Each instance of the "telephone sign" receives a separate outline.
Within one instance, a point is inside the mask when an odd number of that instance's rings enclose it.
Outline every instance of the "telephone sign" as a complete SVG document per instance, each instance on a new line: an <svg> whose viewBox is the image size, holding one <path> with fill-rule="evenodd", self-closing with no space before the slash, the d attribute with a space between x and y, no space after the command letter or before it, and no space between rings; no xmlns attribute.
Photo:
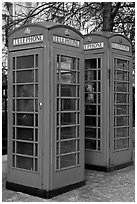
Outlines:
<svg viewBox="0 0 137 204"><path fill-rule="evenodd" d="M41 34L37 35L27 36L19 38L14 38L13 40L13 44L14 46L28 44L32 43L36 43L43 42L43 38L44 38L43 34Z"/></svg>

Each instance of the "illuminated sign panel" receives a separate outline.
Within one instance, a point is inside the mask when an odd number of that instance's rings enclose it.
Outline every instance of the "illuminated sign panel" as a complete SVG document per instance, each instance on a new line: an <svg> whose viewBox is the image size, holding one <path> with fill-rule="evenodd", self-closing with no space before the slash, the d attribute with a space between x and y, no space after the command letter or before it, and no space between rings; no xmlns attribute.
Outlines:
<svg viewBox="0 0 137 204"><path fill-rule="evenodd" d="M19 45L23 45L32 43L36 43L43 42L43 38L44 40L43 34L38 34L40 35L27 36L19 38L14 38L13 40L13 44L14 46Z"/></svg>
<svg viewBox="0 0 137 204"><path fill-rule="evenodd" d="M103 48L104 46L104 42L96 42L98 43L85 44L84 46L84 50L95 49Z"/></svg>
<svg viewBox="0 0 137 204"><path fill-rule="evenodd" d="M125 51L129 52L130 49L129 46L126 46L121 44L115 43L113 43L111 44L112 48Z"/></svg>
<svg viewBox="0 0 137 204"><path fill-rule="evenodd" d="M58 44L63 44L75 47L79 47L80 45L80 41L77 40L64 37L55 35L53 35L53 42L60 43Z"/></svg>

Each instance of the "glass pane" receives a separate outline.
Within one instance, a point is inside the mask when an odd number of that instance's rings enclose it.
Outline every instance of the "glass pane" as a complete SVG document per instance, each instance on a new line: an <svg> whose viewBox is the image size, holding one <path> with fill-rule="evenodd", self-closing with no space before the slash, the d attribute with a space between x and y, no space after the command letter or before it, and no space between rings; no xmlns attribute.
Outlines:
<svg viewBox="0 0 137 204"><path fill-rule="evenodd" d="M96 138L96 128L85 128L85 137L90 138Z"/></svg>
<svg viewBox="0 0 137 204"><path fill-rule="evenodd" d="M128 69L128 65L127 60L119 59L117 59L117 69L124 69L122 70Z"/></svg>
<svg viewBox="0 0 137 204"><path fill-rule="evenodd" d="M101 58L98 58L98 68L101 68Z"/></svg>
<svg viewBox="0 0 137 204"><path fill-rule="evenodd" d="M17 125L26 126L33 126L34 124L34 115L33 114L29 114L25 113L23 114L17 114Z"/></svg>
<svg viewBox="0 0 137 204"><path fill-rule="evenodd" d="M87 81L96 80L97 79L96 70L89 70L91 71L86 71L85 74L85 80Z"/></svg>
<svg viewBox="0 0 137 204"><path fill-rule="evenodd" d="M17 156L16 157L16 167L19 168L31 170L33 170L33 160L34 159L25 157Z"/></svg>
<svg viewBox="0 0 137 204"><path fill-rule="evenodd" d="M17 97L33 97L34 95L34 86L32 85L18 85L17 88Z"/></svg>
<svg viewBox="0 0 137 204"><path fill-rule="evenodd" d="M29 83L34 82L34 71L32 71L34 70L30 71L26 70L28 71L21 71L17 72L17 83Z"/></svg>
<svg viewBox="0 0 137 204"><path fill-rule="evenodd" d="M98 127L100 127L100 117L98 117Z"/></svg>
<svg viewBox="0 0 137 204"><path fill-rule="evenodd" d="M17 57L17 69L32 68L34 67L34 55L27 55L29 56L25 56Z"/></svg>
<svg viewBox="0 0 137 204"><path fill-rule="evenodd" d="M57 150L56 154L59 155L59 142L57 142L56 146Z"/></svg>
<svg viewBox="0 0 137 204"><path fill-rule="evenodd" d="M85 148L87 149L91 149L96 150L96 140L90 140L92 139L88 140L86 138L85 143Z"/></svg>
<svg viewBox="0 0 137 204"><path fill-rule="evenodd" d="M80 87L81 86L77 85L77 97L81 96L80 95Z"/></svg>
<svg viewBox="0 0 137 204"><path fill-rule="evenodd" d="M88 126L96 126L96 117L87 117L86 115L85 120L85 125Z"/></svg>
<svg viewBox="0 0 137 204"><path fill-rule="evenodd" d="M80 140L77 140L77 151L81 150L80 149Z"/></svg>
<svg viewBox="0 0 137 204"><path fill-rule="evenodd" d="M77 72L77 82L79 85L80 81L80 74L81 73Z"/></svg>
<svg viewBox="0 0 137 204"><path fill-rule="evenodd" d="M57 111L60 111L60 101L61 100L57 99Z"/></svg>
<svg viewBox="0 0 137 204"><path fill-rule="evenodd" d="M76 62L75 58L63 56L61 56L61 69L71 69L75 70L76 68Z"/></svg>
<svg viewBox="0 0 137 204"><path fill-rule="evenodd" d="M85 113L87 115L96 115L97 113L96 109L96 105L86 105L85 108L86 106Z"/></svg>
<svg viewBox="0 0 137 204"><path fill-rule="evenodd" d="M61 99L61 110L64 111L71 110L75 110L76 108L76 100L74 99Z"/></svg>
<svg viewBox="0 0 137 204"><path fill-rule="evenodd" d="M38 85L35 85L35 97L38 97Z"/></svg>
<svg viewBox="0 0 137 204"><path fill-rule="evenodd" d="M38 156L38 144L35 144L35 156Z"/></svg>
<svg viewBox="0 0 137 204"><path fill-rule="evenodd" d="M98 74L98 80L102 79L101 78L101 73L99 69Z"/></svg>
<svg viewBox="0 0 137 204"><path fill-rule="evenodd" d="M35 171L38 171L38 159L35 159Z"/></svg>
<svg viewBox="0 0 137 204"><path fill-rule="evenodd" d="M17 101L17 111L32 112L34 111L34 101L30 99L20 99L18 100Z"/></svg>
<svg viewBox="0 0 137 204"><path fill-rule="evenodd" d="M35 112L38 112L38 100L36 98L35 103Z"/></svg>
<svg viewBox="0 0 137 204"><path fill-rule="evenodd" d="M128 137L129 135L129 128L127 127L123 127L121 128L116 128L115 131L115 137L118 137L116 138L121 137Z"/></svg>
<svg viewBox="0 0 137 204"><path fill-rule="evenodd" d="M15 86L13 86L13 97L15 97Z"/></svg>
<svg viewBox="0 0 137 204"><path fill-rule="evenodd" d="M86 83L85 90L85 97L86 103L96 103L96 93L94 93L96 90L96 82L91 83L87 84Z"/></svg>
<svg viewBox="0 0 137 204"><path fill-rule="evenodd" d="M115 102L120 103L128 103L128 95L126 94L120 93L116 95L115 93Z"/></svg>
<svg viewBox="0 0 137 204"><path fill-rule="evenodd" d="M38 141L38 129L35 129L35 141Z"/></svg>
<svg viewBox="0 0 137 204"><path fill-rule="evenodd" d="M127 139L119 139L115 141L115 150L126 148L130 147L129 146L129 140Z"/></svg>
<svg viewBox="0 0 137 204"><path fill-rule="evenodd" d="M61 85L61 96L72 97L76 97L76 86L68 85Z"/></svg>
<svg viewBox="0 0 137 204"><path fill-rule="evenodd" d="M17 142L16 144L18 145L16 145L17 149L17 153L22 154L29 155L33 155L33 144L21 142Z"/></svg>
<svg viewBox="0 0 137 204"><path fill-rule="evenodd" d="M57 157L56 162L57 169L59 169L59 157Z"/></svg>
<svg viewBox="0 0 137 204"><path fill-rule="evenodd" d="M128 118L129 117L122 116L118 116L120 117L116 117L116 122L117 126L124 126L129 125Z"/></svg>
<svg viewBox="0 0 137 204"><path fill-rule="evenodd" d="M57 125L59 125L60 120L59 117L60 119L60 114L57 114Z"/></svg>
<svg viewBox="0 0 137 204"><path fill-rule="evenodd" d="M35 61L35 66L38 67L38 54L36 54L35 58L36 56Z"/></svg>
<svg viewBox="0 0 137 204"><path fill-rule="evenodd" d="M128 92L128 84L127 83L117 82L118 83L114 83L116 93L117 92Z"/></svg>
<svg viewBox="0 0 137 204"><path fill-rule="evenodd" d="M100 115L100 109L101 109L99 104L98 107L98 115Z"/></svg>
<svg viewBox="0 0 137 204"><path fill-rule="evenodd" d="M35 70L35 82L38 82L38 70Z"/></svg>
<svg viewBox="0 0 137 204"><path fill-rule="evenodd" d="M129 73L124 71L118 71L120 70L114 72L114 78L115 80L124 81L128 81L129 79Z"/></svg>
<svg viewBox="0 0 137 204"><path fill-rule="evenodd" d="M13 57L13 70L15 70L15 57Z"/></svg>
<svg viewBox="0 0 137 204"><path fill-rule="evenodd" d="M33 129L28 128L30 129L26 128L17 128L17 139L24 140L34 141L33 140Z"/></svg>
<svg viewBox="0 0 137 204"><path fill-rule="evenodd" d="M58 69L59 67L59 61L60 57L61 56L57 55L57 64L56 65Z"/></svg>
<svg viewBox="0 0 137 204"><path fill-rule="evenodd" d="M76 136L76 127L65 127L61 128L61 139L75 138Z"/></svg>
<svg viewBox="0 0 137 204"><path fill-rule="evenodd" d="M116 106L115 107L115 115L125 115L129 114L129 106L127 105L118 105Z"/></svg>
<svg viewBox="0 0 137 204"><path fill-rule="evenodd" d="M77 123L76 122L76 114L74 113L61 113L61 125L69 125Z"/></svg>
<svg viewBox="0 0 137 204"><path fill-rule="evenodd" d="M100 82L98 82L98 92L100 92L101 91L100 86Z"/></svg>
<svg viewBox="0 0 137 204"><path fill-rule="evenodd" d="M100 129L98 129L98 138L100 138Z"/></svg>
<svg viewBox="0 0 137 204"><path fill-rule="evenodd" d="M38 127L38 114L35 114L35 126Z"/></svg>
<svg viewBox="0 0 137 204"><path fill-rule="evenodd" d="M60 75L61 79L60 77L60 83L76 83L76 74L77 73L68 71L62 70L61 71Z"/></svg>
<svg viewBox="0 0 137 204"><path fill-rule="evenodd" d="M12 155L12 166L15 167L15 155Z"/></svg>
<svg viewBox="0 0 137 204"><path fill-rule="evenodd" d="M72 152L76 151L76 141L74 140L70 141L64 141L60 143L60 152L61 154L66 153Z"/></svg>
<svg viewBox="0 0 137 204"><path fill-rule="evenodd" d="M100 150L100 140L98 140L98 150Z"/></svg>
<svg viewBox="0 0 137 204"><path fill-rule="evenodd" d="M97 59L95 58L93 59L86 59L85 62L85 69L96 69L97 67Z"/></svg>
<svg viewBox="0 0 137 204"><path fill-rule="evenodd" d="M87 91L90 92L96 92L97 90L97 83L95 82L90 82L92 83L88 83L86 86Z"/></svg>
<svg viewBox="0 0 137 204"><path fill-rule="evenodd" d="M15 72L13 70L13 83L15 83Z"/></svg>
<svg viewBox="0 0 137 204"><path fill-rule="evenodd" d="M75 166L76 164L76 154L71 154L69 155L61 156L60 159L60 168L67 168L65 167Z"/></svg>
<svg viewBox="0 0 137 204"><path fill-rule="evenodd" d="M94 93L87 93L86 91L85 96L85 100L86 104L96 103L96 95L98 94Z"/></svg>

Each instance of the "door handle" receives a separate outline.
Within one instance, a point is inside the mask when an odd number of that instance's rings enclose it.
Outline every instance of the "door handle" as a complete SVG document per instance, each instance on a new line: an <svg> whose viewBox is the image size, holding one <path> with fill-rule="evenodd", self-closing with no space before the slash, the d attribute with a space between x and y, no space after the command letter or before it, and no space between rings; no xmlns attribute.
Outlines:
<svg viewBox="0 0 137 204"><path fill-rule="evenodd" d="M42 101L41 103L40 101L39 104L40 109L42 109L43 105Z"/></svg>

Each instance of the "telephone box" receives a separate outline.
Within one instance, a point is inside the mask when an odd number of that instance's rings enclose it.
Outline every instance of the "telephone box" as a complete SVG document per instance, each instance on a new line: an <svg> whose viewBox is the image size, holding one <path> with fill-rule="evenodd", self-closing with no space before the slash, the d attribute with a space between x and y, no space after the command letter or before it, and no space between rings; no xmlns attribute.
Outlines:
<svg viewBox="0 0 137 204"><path fill-rule="evenodd" d="M89 168L106 171L111 171L116 169L121 168L133 163L132 156L132 49L130 41L125 37L119 34L110 33L106 32L99 32L85 35L84 40L85 62L85 148L86 150L85 155L85 159L86 167Z"/></svg>
<svg viewBox="0 0 137 204"><path fill-rule="evenodd" d="M81 85L85 82L83 77L84 73L83 67L84 63L83 52L83 36L76 30L68 26L46 22L44 23L28 24L13 31L9 37L9 70L8 79L9 83L8 90L8 166L8 176L6 185L8 189L19 191L38 196L48 198L80 186L85 185L84 168L84 108L84 87Z"/></svg>

